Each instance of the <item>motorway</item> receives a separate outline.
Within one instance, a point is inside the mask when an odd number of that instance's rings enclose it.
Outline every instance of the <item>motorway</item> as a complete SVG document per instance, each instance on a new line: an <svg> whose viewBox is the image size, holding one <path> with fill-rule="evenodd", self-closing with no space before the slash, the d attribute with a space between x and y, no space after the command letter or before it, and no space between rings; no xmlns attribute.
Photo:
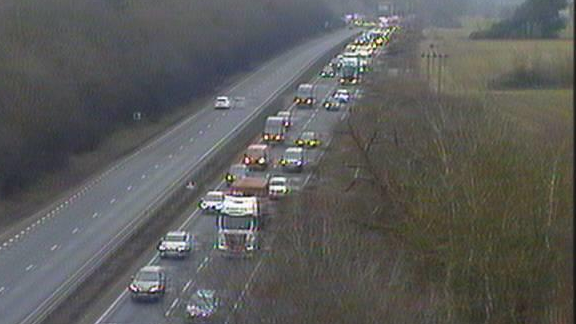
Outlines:
<svg viewBox="0 0 576 324"><path fill-rule="evenodd" d="M206 322L219 323L234 323L235 315L239 308L252 280L258 270L263 253L267 253L273 234L266 231L274 217L283 217L277 213L274 202L267 201L266 223L261 234L265 239L262 245L263 249L250 259L230 259L221 255L214 248L217 232L215 215L204 213L197 208L178 229L190 231L198 245L187 259L160 259L157 254L147 264L162 266L168 278L166 295L157 303L148 303L136 302L131 299L127 290L120 291L117 298L102 313L96 324L133 324L185 323L185 305L190 295L197 289L213 289L224 299L217 317ZM296 192L304 187L310 178L312 167L318 163L330 139L330 134L334 127L346 117L347 111L344 107L338 111L327 111L318 105L311 109L296 108L288 103L285 108L291 109L294 114L294 126L289 130L286 142L272 147L272 159L276 162L287 147L292 145L297 136L305 130L315 131L320 134L323 142L319 148L307 150L308 163L302 173L285 173L276 165L263 172L252 172L253 176L263 176L267 173L271 175L284 175L288 177L291 189ZM317 84L317 96L322 99L332 93L337 85L334 79L316 79L312 80ZM224 184L216 182L215 187L223 190ZM240 163L240 156L237 161L230 161L230 163ZM260 142L259 138L253 142Z"/></svg>
<svg viewBox="0 0 576 324"><path fill-rule="evenodd" d="M5 241L0 243L0 311L2 324L36 323L41 319L112 251L116 248L121 240L138 222L143 214L169 189L183 184L182 176L199 165L203 160L216 152L235 130L242 127L268 103L289 86L324 54L355 33L351 30L340 30L331 34L318 37L292 49L266 63L254 73L221 94L229 97L245 97L243 107L226 111L215 110L211 107L206 107L84 185L76 192L39 216L37 221L26 226ZM212 261L211 250L207 248L181 264L167 262L164 266L182 271L191 271L190 275L170 276L170 289L184 289L186 282L179 282L180 278L189 278L200 269L215 269L222 260ZM152 323L153 315L144 316L148 311L165 316L164 304L142 306L128 304L112 316L121 318L126 308L131 315L129 322L122 318L121 323ZM214 224L206 218L196 217L189 225L195 234L211 232ZM138 313L142 320L135 320L129 307L139 307ZM333 115L317 126L328 125ZM165 302L173 302L170 298L173 292L167 294ZM319 120L317 111L314 119L310 114L310 120ZM302 118L307 118L303 112Z"/></svg>

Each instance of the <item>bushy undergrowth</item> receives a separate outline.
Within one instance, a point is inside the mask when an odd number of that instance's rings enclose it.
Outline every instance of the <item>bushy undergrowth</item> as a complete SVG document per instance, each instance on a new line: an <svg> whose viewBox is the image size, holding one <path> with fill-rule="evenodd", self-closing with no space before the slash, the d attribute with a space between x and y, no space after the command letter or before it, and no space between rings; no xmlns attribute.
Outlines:
<svg viewBox="0 0 576 324"><path fill-rule="evenodd" d="M339 23L324 0L257 0L243 1L229 0L207 1L194 0L156 1L132 1L10 0L3 3L0 12L0 139L0 194L7 195L37 179L43 172L64 167L70 154L93 150L107 134L131 119L134 111L141 111L152 120L211 88L225 76L248 68L252 63L324 28L326 22Z"/></svg>
<svg viewBox="0 0 576 324"><path fill-rule="evenodd" d="M541 88L568 88L573 86L574 70L574 66L573 57L563 56L555 54L547 60L543 59L542 54L536 51L532 53L516 53L513 60L513 65L510 71L503 73L497 78L488 83L489 89L518 89Z"/></svg>
<svg viewBox="0 0 576 324"><path fill-rule="evenodd" d="M319 169L321 180L316 187L286 203L272 256L264 264L250 297L257 300L252 316L259 315L263 322L372 323L563 323L572 318L572 281L573 178L572 125L563 121L540 120L536 129L528 129L493 108L492 98L437 96L430 92L425 82L416 77L389 78L382 74L376 74L366 81L366 96L353 110L346 126L338 133L335 145ZM412 52L411 66L415 67L418 61L416 46L405 49L406 55L386 58L388 66L403 66ZM359 178L353 181L354 167L360 167ZM398 269L395 260L403 261Z"/></svg>

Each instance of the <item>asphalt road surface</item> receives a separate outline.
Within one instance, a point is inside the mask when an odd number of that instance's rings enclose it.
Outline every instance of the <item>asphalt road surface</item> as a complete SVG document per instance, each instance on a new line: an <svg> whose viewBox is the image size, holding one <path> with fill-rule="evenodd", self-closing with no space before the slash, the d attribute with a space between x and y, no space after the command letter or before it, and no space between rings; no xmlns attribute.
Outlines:
<svg viewBox="0 0 576 324"><path fill-rule="evenodd" d="M119 238L136 223L145 210L168 188L180 184L182 175L194 167L208 155L219 148L233 130L243 124L286 88L321 56L355 33L351 30L342 30L322 36L294 48L264 64L261 68L223 93L231 97L244 97L242 107L226 110L215 110L208 106L182 122L152 142L84 185L76 192L4 242L0 242L0 320L1 324L32 323L39 319L87 273L101 262L104 255L117 247ZM172 303L177 291L181 291L186 283L179 281L202 276L222 260L212 258L212 251L207 248L196 252L192 258L182 262L162 261L169 272L171 290L162 303L155 305L124 304L110 315L124 323L157 323L151 320L164 315L171 308L164 303ZM196 234L202 237L214 231L214 223L210 218L197 217L187 225ZM330 123L318 118L319 111L312 120L319 120L318 128ZM303 120L314 111L301 114ZM171 271L182 271L178 276Z"/></svg>
<svg viewBox="0 0 576 324"><path fill-rule="evenodd" d="M265 230L276 217L281 217L274 206L275 202L265 201L267 206L266 223L261 231L262 249L249 258L228 258L219 253L214 247L217 239L216 216L195 210L178 229L190 231L198 245L190 256L184 259L161 259L156 255L147 264L163 267L168 279L166 295L157 302L144 302L133 301L126 289L119 293L115 300L111 300L109 305L98 319L95 324L155 324L164 323L168 324L185 323L185 306L193 292L199 289L214 289L221 297L223 303L216 317L206 321L208 323L234 323L235 313L241 310L245 295L259 268L262 253L267 253L272 235ZM284 172L280 167L274 166L263 172L252 172L253 176L278 175L288 176L291 189L296 192L305 186L311 175L311 168L318 163L328 143L334 126L345 118L348 106L344 106L340 111L327 111L318 105L312 109L300 109L291 105L282 109L290 108L294 113L293 126L288 133L287 139L284 144L272 146L272 158L275 162L287 147L291 146L298 135L305 130L314 131L321 135L322 143L320 147L306 150L308 163L302 173ZM331 95L337 86L335 79L315 79L311 81L317 83L317 95L321 98ZM221 189L225 186L220 183L213 189ZM241 161L230 161L231 165Z"/></svg>

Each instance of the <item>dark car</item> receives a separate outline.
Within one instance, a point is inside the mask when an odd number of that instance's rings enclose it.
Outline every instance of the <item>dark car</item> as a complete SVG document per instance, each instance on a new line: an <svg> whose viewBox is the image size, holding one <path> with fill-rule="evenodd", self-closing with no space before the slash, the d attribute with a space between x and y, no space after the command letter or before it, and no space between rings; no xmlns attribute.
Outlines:
<svg viewBox="0 0 576 324"><path fill-rule="evenodd" d="M317 133L316 133L312 131L305 131L296 139L295 144L299 147L303 147L312 148L316 147L320 145L320 140Z"/></svg>
<svg viewBox="0 0 576 324"><path fill-rule="evenodd" d="M166 278L162 269L157 266L145 266L139 270L133 278L128 288L134 299L158 299L164 295L166 288Z"/></svg>
<svg viewBox="0 0 576 324"><path fill-rule="evenodd" d="M247 166L243 164L235 164L231 166L229 170L224 177L227 184L230 185L235 181L242 178L246 177L248 175L249 171Z"/></svg>
<svg viewBox="0 0 576 324"><path fill-rule="evenodd" d="M330 96L322 104L325 109L331 111L335 111L339 110L342 105L342 103L337 99L332 96Z"/></svg>

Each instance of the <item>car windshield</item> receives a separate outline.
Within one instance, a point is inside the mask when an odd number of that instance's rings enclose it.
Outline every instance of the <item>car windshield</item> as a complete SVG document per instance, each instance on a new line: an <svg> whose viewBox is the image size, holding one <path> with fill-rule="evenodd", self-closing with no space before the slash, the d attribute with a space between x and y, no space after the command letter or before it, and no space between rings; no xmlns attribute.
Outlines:
<svg viewBox="0 0 576 324"><path fill-rule="evenodd" d="M246 173L246 168L242 165L235 165L230 168L230 172L228 173L238 176L247 174Z"/></svg>
<svg viewBox="0 0 576 324"><path fill-rule="evenodd" d="M164 241L173 242L181 242L186 240L186 234L182 233L170 233L165 236Z"/></svg>
<svg viewBox="0 0 576 324"><path fill-rule="evenodd" d="M301 138L304 139L308 140L313 139L315 138L315 134L312 132L306 132L302 134Z"/></svg>
<svg viewBox="0 0 576 324"><path fill-rule="evenodd" d="M135 278L135 281L144 282L155 282L159 281L159 275L157 272L149 271L139 271Z"/></svg>
<svg viewBox="0 0 576 324"><path fill-rule="evenodd" d="M207 201L214 202L218 202L223 200L223 196L219 194L213 193L209 193L205 196L204 200Z"/></svg>
<svg viewBox="0 0 576 324"><path fill-rule="evenodd" d="M263 151L262 149L250 148L249 147L246 152L247 155L253 157L258 157L263 156Z"/></svg>
<svg viewBox="0 0 576 324"><path fill-rule="evenodd" d="M285 153L284 156L287 160L301 160L302 156L302 154L298 152L290 151Z"/></svg>
<svg viewBox="0 0 576 324"><path fill-rule="evenodd" d="M251 217L237 217L223 216L219 218L218 224L221 229L226 229L231 230L235 229L238 230L249 230L254 228L255 224L255 218Z"/></svg>
<svg viewBox="0 0 576 324"><path fill-rule="evenodd" d="M224 97L221 97L217 98L217 101L222 102L227 102L228 100L228 98Z"/></svg>
<svg viewBox="0 0 576 324"><path fill-rule="evenodd" d="M270 180L270 181L269 185L274 186L282 186L286 184L286 183L285 179L274 179Z"/></svg>

